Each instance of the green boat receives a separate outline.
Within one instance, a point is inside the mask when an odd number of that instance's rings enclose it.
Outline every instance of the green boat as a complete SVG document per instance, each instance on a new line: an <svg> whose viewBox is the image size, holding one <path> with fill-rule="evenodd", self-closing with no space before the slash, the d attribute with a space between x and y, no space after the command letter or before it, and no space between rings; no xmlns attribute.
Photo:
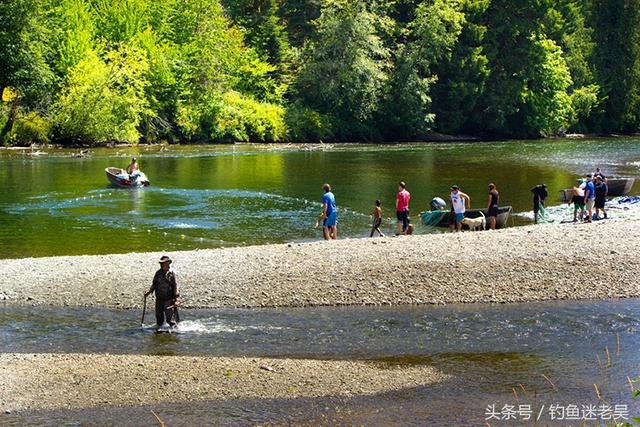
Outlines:
<svg viewBox="0 0 640 427"><path fill-rule="evenodd" d="M450 227L453 221L453 212L445 210L436 210L432 211L424 211L420 214L423 225L434 227ZM496 216L496 228L503 228L506 224L509 217L512 211L512 207L510 206L499 207L497 218ZM486 209L471 209L464 212L466 213L463 215L467 218L478 218L482 214L486 216ZM466 228L464 224L462 228Z"/></svg>

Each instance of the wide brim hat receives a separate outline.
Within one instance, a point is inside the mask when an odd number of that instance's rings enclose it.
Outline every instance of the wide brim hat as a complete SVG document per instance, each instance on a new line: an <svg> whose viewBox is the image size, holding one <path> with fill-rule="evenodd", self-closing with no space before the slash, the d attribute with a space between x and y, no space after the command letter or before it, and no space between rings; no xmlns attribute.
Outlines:
<svg viewBox="0 0 640 427"><path fill-rule="evenodd" d="M169 257L165 255L160 258L158 262L161 264L168 262L168 263L172 263L172 261Z"/></svg>

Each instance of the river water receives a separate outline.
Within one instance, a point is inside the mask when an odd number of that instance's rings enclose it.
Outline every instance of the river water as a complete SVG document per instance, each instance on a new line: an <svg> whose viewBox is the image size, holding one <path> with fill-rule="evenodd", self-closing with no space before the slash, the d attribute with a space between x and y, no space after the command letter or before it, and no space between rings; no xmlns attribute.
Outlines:
<svg viewBox="0 0 640 427"><path fill-rule="evenodd" d="M435 195L446 198L451 184L457 184L470 195L474 207L486 207L486 186L491 181L497 184L504 204L513 205L515 213L531 210L530 187L545 182L550 190L550 204L559 203L558 190L573 184L576 175L600 167L609 175L638 176L640 168L640 138L621 139L522 141L432 144L305 146L242 145L110 148L92 149L87 157L77 158L72 150L44 149L45 155L32 157L19 150L0 150L0 258L174 250L300 241L320 238L320 232L312 227L320 210L321 186L326 181L333 185L339 208L341 237L367 235L374 201L379 198L383 204L386 231L391 231L397 181L405 180L411 193L414 223L419 223L418 215ZM110 188L103 170L109 166L126 167L131 156L137 156L152 183L151 187L134 191ZM514 216L509 225L527 222L522 217ZM416 233L434 231L418 225Z"/></svg>
<svg viewBox="0 0 640 427"><path fill-rule="evenodd" d="M553 302L493 305L410 306L381 308L361 307L294 309L237 309L184 311L181 329L178 333L159 335L138 327L140 312L78 308L39 308L5 306L0 312L0 350L8 352L70 352L181 355L293 357L374 361L382 365L413 364L430 365L452 375L452 379L441 384L366 397L188 402L153 407L169 425L325 424L370 425L485 425L488 405L531 405L536 413L542 409L539 425L568 425L567 421L553 420L548 412L550 405L600 405L592 385L597 382L607 405L626 405L630 415L640 415L640 405L631 399L627 376L634 377L640 375L640 300L612 300L607 301ZM150 407L124 408L107 407L93 410L28 412L1 419L12 425L95 425L97 420L108 419L111 425L153 425L154 420L148 416ZM533 424L520 421L490 421L491 426ZM605 348L609 349L610 367L605 368L607 357Z"/></svg>

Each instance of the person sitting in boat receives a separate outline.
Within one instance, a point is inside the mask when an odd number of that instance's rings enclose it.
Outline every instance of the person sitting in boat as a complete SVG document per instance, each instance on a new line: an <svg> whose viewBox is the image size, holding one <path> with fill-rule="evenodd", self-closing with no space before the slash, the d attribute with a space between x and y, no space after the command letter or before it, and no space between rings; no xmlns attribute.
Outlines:
<svg viewBox="0 0 640 427"><path fill-rule="evenodd" d="M159 261L160 265L160 269L155 274L153 279L151 288L144 294L145 298L153 292L155 292L155 308L156 322L158 327L162 327L163 324L168 323L171 327L176 326L179 320L178 309L180 295L175 273L171 268L172 260L167 256L162 256Z"/></svg>
<svg viewBox="0 0 640 427"><path fill-rule="evenodd" d="M127 168L127 172L132 178L137 175L139 175L140 171L139 165L136 158L134 156L131 161L131 162Z"/></svg>

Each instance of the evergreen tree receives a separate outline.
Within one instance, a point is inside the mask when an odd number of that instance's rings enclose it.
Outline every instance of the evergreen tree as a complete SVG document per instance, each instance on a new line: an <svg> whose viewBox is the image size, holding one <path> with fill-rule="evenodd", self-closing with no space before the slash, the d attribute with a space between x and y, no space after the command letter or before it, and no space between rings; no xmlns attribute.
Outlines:
<svg viewBox="0 0 640 427"><path fill-rule="evenodd" d="M594 37L596 44L594 59L598 80L602 89L602 95L604 99L602 111L593 118L596 129L605 132L630 131L637 131L640 126L640 0L591 0L591 11L589 20L594 30Z"/></svg>
<svg viewBox="0 0 640 427"><path fill-rule="evenodd" d="M302 56L301 69L297 82L296 93L306 105L330 117L333 124L335 135L340 139L361 139L370 140L378 138L372 120L377 109L382 89L387 77L386 70L389 53L376 33L373 25L375 17L362 2L330 1L316 22L316 31L312 40L308 43Z"/></svg>

